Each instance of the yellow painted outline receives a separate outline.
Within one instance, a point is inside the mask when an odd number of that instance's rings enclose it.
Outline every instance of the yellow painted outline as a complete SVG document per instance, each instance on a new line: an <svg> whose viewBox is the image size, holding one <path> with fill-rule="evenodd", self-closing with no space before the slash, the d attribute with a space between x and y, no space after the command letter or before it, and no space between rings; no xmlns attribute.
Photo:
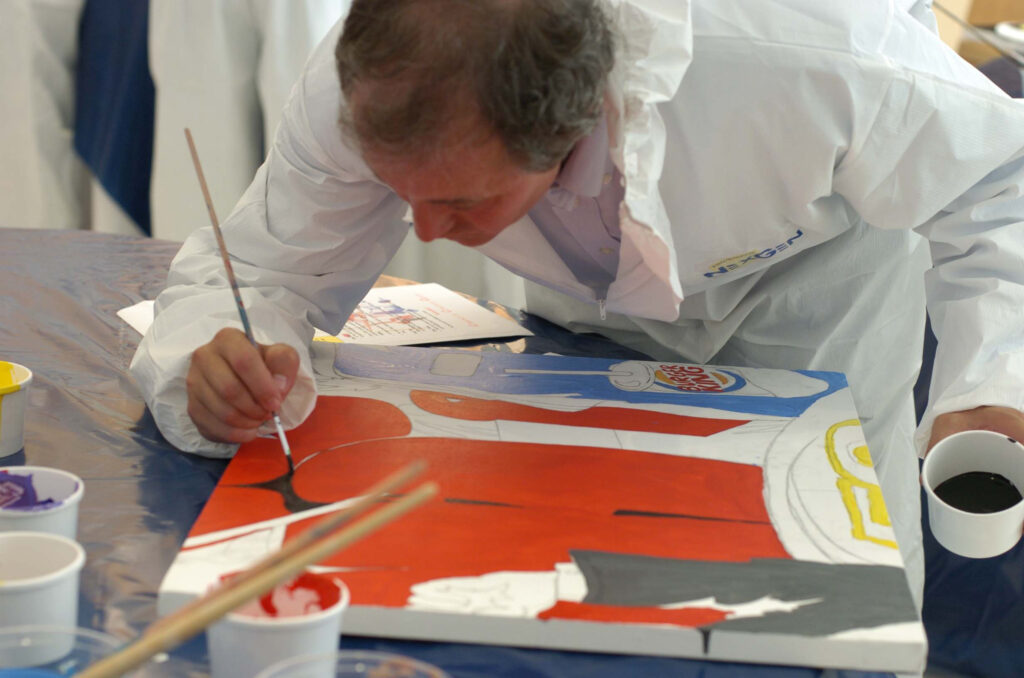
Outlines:
<svg viewBox="0 0 1024 678"><path fill-rule="evenodd" d="M825 447L830 465L838 476L837 485L851 522L851 534L855 539L868 541L894 549L898 548L896 541L877 538L868 534L865 528L863 515L857 504L855 488L865 489L868 497L869 517L872 523L884 526L891 526L891 521L879 486L862 480L845 469L836 450L835 435L840 428L860 425L859 420L852 419L837 423L830 427L825 434ZM866 446L858 446L853 453L857 461L867 466L873 466Z"/></svg>

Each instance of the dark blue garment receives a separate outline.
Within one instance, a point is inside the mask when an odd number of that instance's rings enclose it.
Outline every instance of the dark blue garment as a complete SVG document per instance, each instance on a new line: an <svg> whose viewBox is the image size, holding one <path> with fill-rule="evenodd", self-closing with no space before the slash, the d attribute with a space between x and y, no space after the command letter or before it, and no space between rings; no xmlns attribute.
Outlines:
<svg viewBox="0 0 1024 678"><path fill-rule="evenodd" d="M980 66L979 70L989 78L995 84L1012 97L1017 98L1024 96L1024 69L1007 58L1000 58L989 61ZM1024 51L1020 51L1023 57Z"/></svg>
<svg viewBox="0 0 1024 678"><path fill-rule="evenodd" d="M152 157L154 120L154 87L148 71L147 45L149 4L147 0L88 0L84 5L80 26L76 82L74 148L111 197L146 234L150 233L149 189Z"/></svg>

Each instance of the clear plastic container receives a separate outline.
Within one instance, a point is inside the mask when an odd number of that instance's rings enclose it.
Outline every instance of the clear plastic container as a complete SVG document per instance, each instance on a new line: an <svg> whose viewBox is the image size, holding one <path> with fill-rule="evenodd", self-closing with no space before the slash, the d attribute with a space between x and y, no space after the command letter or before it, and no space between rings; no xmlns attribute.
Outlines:
<svg viewBox="0 0 1024 678"><path fill-rule="evenodd" d="M0 627L0 678L48 678L54 676L71 676L93 663L121 648L125 643L112 635L84 628L49 626ZM159 655L128 674L133 678L187 678L207 675L206 669L188 660L163 654Z"/></svg>
<svg viewBox="0 0 1024 678"><path fill-rule="evenodd" d="M258 674L257 678L450 678L449 674L437 667L402 655L369 651L340 651L335 653L294 658L277 663Z"/></svg>

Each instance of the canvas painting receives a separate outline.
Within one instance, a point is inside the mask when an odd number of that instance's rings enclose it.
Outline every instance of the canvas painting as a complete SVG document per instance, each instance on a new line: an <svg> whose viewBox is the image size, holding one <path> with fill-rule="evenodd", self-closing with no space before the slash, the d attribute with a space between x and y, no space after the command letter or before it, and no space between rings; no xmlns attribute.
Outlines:
<svg viewBox="0 0 1024 678"><path fill-rule="evenodd" d="M312 417L289 435L296 467L290 476L276 438L261 439L240 447L161 584L160 609L165 614L203 591L221 575L250 565L390 473L418 458L429 462L427 476L440 484L440 497L320 565L341 575L353 595L344 623L347 634L889 671L917 671L923 666L926 645L884 502L844 376L839 373L773 370L444 349L340 345L317 376L321 394Z"/></svg>

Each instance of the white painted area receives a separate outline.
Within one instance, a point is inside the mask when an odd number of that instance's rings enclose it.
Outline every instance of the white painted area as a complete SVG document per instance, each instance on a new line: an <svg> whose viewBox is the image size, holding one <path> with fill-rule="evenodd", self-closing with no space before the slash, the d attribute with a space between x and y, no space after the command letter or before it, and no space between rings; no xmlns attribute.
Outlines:
<svg viewBox="0 0 1024 678"><path fill-rule="evenodd" d="M586 581L575 562L555 563L556 581L556 595L559 600L575 602L582 602L587 594L587 588Z"/></svg>
<svg viewBox="0 0 1024 678"><path fill-rule="evenodd" d="M798 601L784 601L770 596L766 596L761 598L743 603L735 604L723 603L712 597L660 606L665 609L681 609L694 608L713 609L726 612L729 619L760 617L770 613L779 612L791 612L804 606L820 602L821 598L816 598Z"/></svg>
<svg viewBox="0 0 1024 678"><path fill-rule="evenodd" d="M476 577L455 577L438 579L414 585L408 601L408 609L419 611L446 612L456 612L465 614L527 618L533 617L556 604L556 572L517 572L504 571L490 573Z"/></svg>
<svg viewBox="0 0 1024 678"><path fill-rule="evenodd" d="M229 537L224 540L180 551L175 558L160 587L157 604L157 613L162 616L170 613L190 600L203 594L224 575L246 569L272 552L280 548L283 542L285 527L280 525Z"/></svg>
<svg viewBox="0 0 1024 678"><path fill-rule="evenodd" d="M827 428L850 419L854 410L848 390L844 389L820 399L799 417L791 421L773 442L765 458L765 499L769 514L784 545L792 557L803 560L840 563L870 563L903 567L898 549L854 536L851 515L837 484L840 476L830 463L825 444ZM835 436L837 455L844 469L849 470L857 479L878 485L873 469L856 463L851 451L865 444L860 425L837 428ZM868 507L865 503L861 505L861 518L868 534L880 540L895 543L896 537L891 527L870 522Z"/></svg>
<svg viewBox="0 0 1024 678"><path fill-rule="evenodd" d="M587 447L618 448L621 446L614 430L605 429L550 425L516 421L498 421L498 428L502 440L510 442L538 442L555 445L571 445Z"/></svg>
<svg viewBox="0 0 1024 678"><path fill-rule="evenodd" d="M219 542L238 538L254 532L282 529L293 523L340 510L357 501L360 497L355 497L322 506L276 518L252 523L237 527L207 533L187 538L182 546L184 550L194 549Z"/></svg>

